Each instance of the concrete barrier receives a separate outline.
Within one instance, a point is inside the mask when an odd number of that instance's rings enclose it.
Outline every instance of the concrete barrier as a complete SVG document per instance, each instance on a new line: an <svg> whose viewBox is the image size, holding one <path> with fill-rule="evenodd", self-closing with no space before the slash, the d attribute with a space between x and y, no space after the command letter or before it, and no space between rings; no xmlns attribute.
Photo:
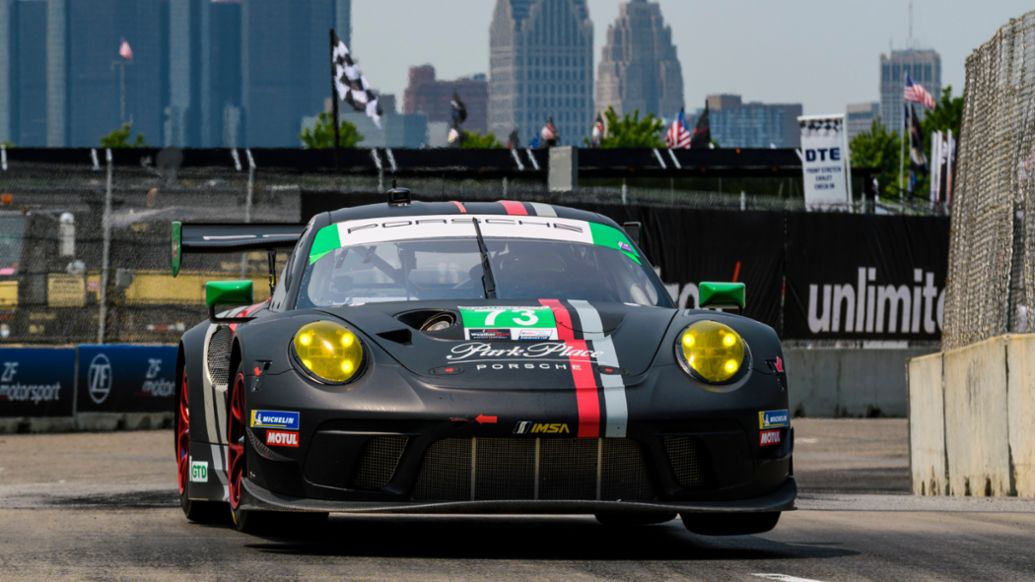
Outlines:
<svg viewBox="0 0 1035 582"><path fill-rule="evenodd" d="M1008 337L1007 348L1007 398L1009 451L1011 465L1010 469L1016 495L1022 496L1035 497L1035 335L1016 335Z"/></svg>
<svg viewBox="0 0 1035 582"><path fill-rule="evenodd" d="M1000 336L959 349L932 356L912 360L909 367L910 435L911 466L914 492L927 495L943 494L973 496L1013 495L1035 497L1035 334ZM939 397L942 401L943 414L938 411ZM945 438L939 443L939 433Z"/></svg>
<svg viewBox="0 0 1035 582"><path fill-rule="evenodd" d="M1007 373L1006 338L1001 336L944 354L945 442L949 468L949 488L952 495L1011 495L1006 398Z"/></svg>
<svg viewBox="0 0 1035 582"><path fill-rule="evenodd" d="M878 416L907 417L907 397L906 364L912 358L931 353L932 349L915 348L901 349L880 349L808 348L790 347L783 350L790 389L790 406L794 415L812 417L855 417Z"/></svg>
<svg viewBox="0 0 1035 582"><path fill-rule="evenodd" d="M920 495L949 495L946 461L943 386L943 355L938 353L911 359L908 366L909 439L913 493Z"/></svg>

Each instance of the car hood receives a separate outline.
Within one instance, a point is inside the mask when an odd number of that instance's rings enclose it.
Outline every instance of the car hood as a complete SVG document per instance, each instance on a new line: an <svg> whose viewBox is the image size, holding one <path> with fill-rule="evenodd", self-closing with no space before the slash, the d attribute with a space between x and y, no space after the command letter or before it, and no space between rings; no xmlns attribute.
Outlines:
<svg viewBox="0 0 1035 582"><path fill-rule="evenodd" d="M533 390L572 389L573 374L589 372L637 376L649 369L676 311L669 308L579 301L549 302L556 317L556 339L541 337L519 340L465 338L459 315L460 308L489 309L502 306L543 308L533 302L475 300L460 303L430 302L385 303L320 309L347 322L410 371L433 385L471 389L528 389ZM420 322L432 314L445 312L457 315L457 324L448 333L428 333L420 331Z"/></svg>

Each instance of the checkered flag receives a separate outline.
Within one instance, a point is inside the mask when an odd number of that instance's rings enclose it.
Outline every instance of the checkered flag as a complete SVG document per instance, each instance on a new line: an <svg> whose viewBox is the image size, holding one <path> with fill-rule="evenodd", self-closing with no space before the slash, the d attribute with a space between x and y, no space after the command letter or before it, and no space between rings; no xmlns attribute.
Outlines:
<svg viewBox="0 0 1035 582"><path fill-rule="evenodd" d="M332 33L332 55L334 83L338 99L351 105L356 111L365 112L379 128L382 111L379 106L377 93L371 89L369 84L352 58L349 49L336 33Z"/></svg>

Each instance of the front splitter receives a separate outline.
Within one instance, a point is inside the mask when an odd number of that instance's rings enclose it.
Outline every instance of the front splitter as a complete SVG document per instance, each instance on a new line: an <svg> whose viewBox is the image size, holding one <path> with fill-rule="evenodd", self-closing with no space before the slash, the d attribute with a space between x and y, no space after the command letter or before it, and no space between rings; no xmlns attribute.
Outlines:
<svg viewBox="0 0 1035 582"><path fill-rule="evenodd" d="M796 483L792 476L777 489L766 495L749 499L721 501L625 501L579 500L484 500L433 502L418 501L400 502L357 502L288 497L272 492L246 479L244 485L246 495L241 508L249 510L349 513L456 514L590 514L602 512L754 513L795 510L794 503L797 496Z"/></svg>

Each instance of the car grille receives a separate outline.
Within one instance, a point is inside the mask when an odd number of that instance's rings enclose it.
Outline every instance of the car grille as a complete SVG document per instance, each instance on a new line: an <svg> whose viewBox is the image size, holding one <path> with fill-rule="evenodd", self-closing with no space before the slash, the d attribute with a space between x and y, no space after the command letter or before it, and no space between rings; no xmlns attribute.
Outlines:
<svg viewBox="0 0 1035 582"><path fill-rule="evenodd" d="M691 436L670 435L663 438L664 446L677 481L681 487L686 488L699 487L705 483L702 460L699 442Z"/></svg>
<svg viewBox="0 0 1035 582"><path fill-rule="evenodd" d="M627 439L544 439L488 438L464 439L451 438L434 442L426 452L413 492L414 499L443 501L470 500L645 500L656 498L640 445L635 441Z"/></svg>
<svg viewBox="0 0 1035 582"><path fill-rule="evenodd" d="M226 385L229 379L230 352L232 335L228 326L220 325L209 340L206 363L210 380L213 384Z"/></svg>
<svg viewBox="0 0 1035 582"><path fill-rule="evenodd" d="M369 439L364 446L357 471L353 481L353 488L365 490L376 490L383 489L389 482L393 476L403 453L408 440L406 436L377 436Z"/></svg>

